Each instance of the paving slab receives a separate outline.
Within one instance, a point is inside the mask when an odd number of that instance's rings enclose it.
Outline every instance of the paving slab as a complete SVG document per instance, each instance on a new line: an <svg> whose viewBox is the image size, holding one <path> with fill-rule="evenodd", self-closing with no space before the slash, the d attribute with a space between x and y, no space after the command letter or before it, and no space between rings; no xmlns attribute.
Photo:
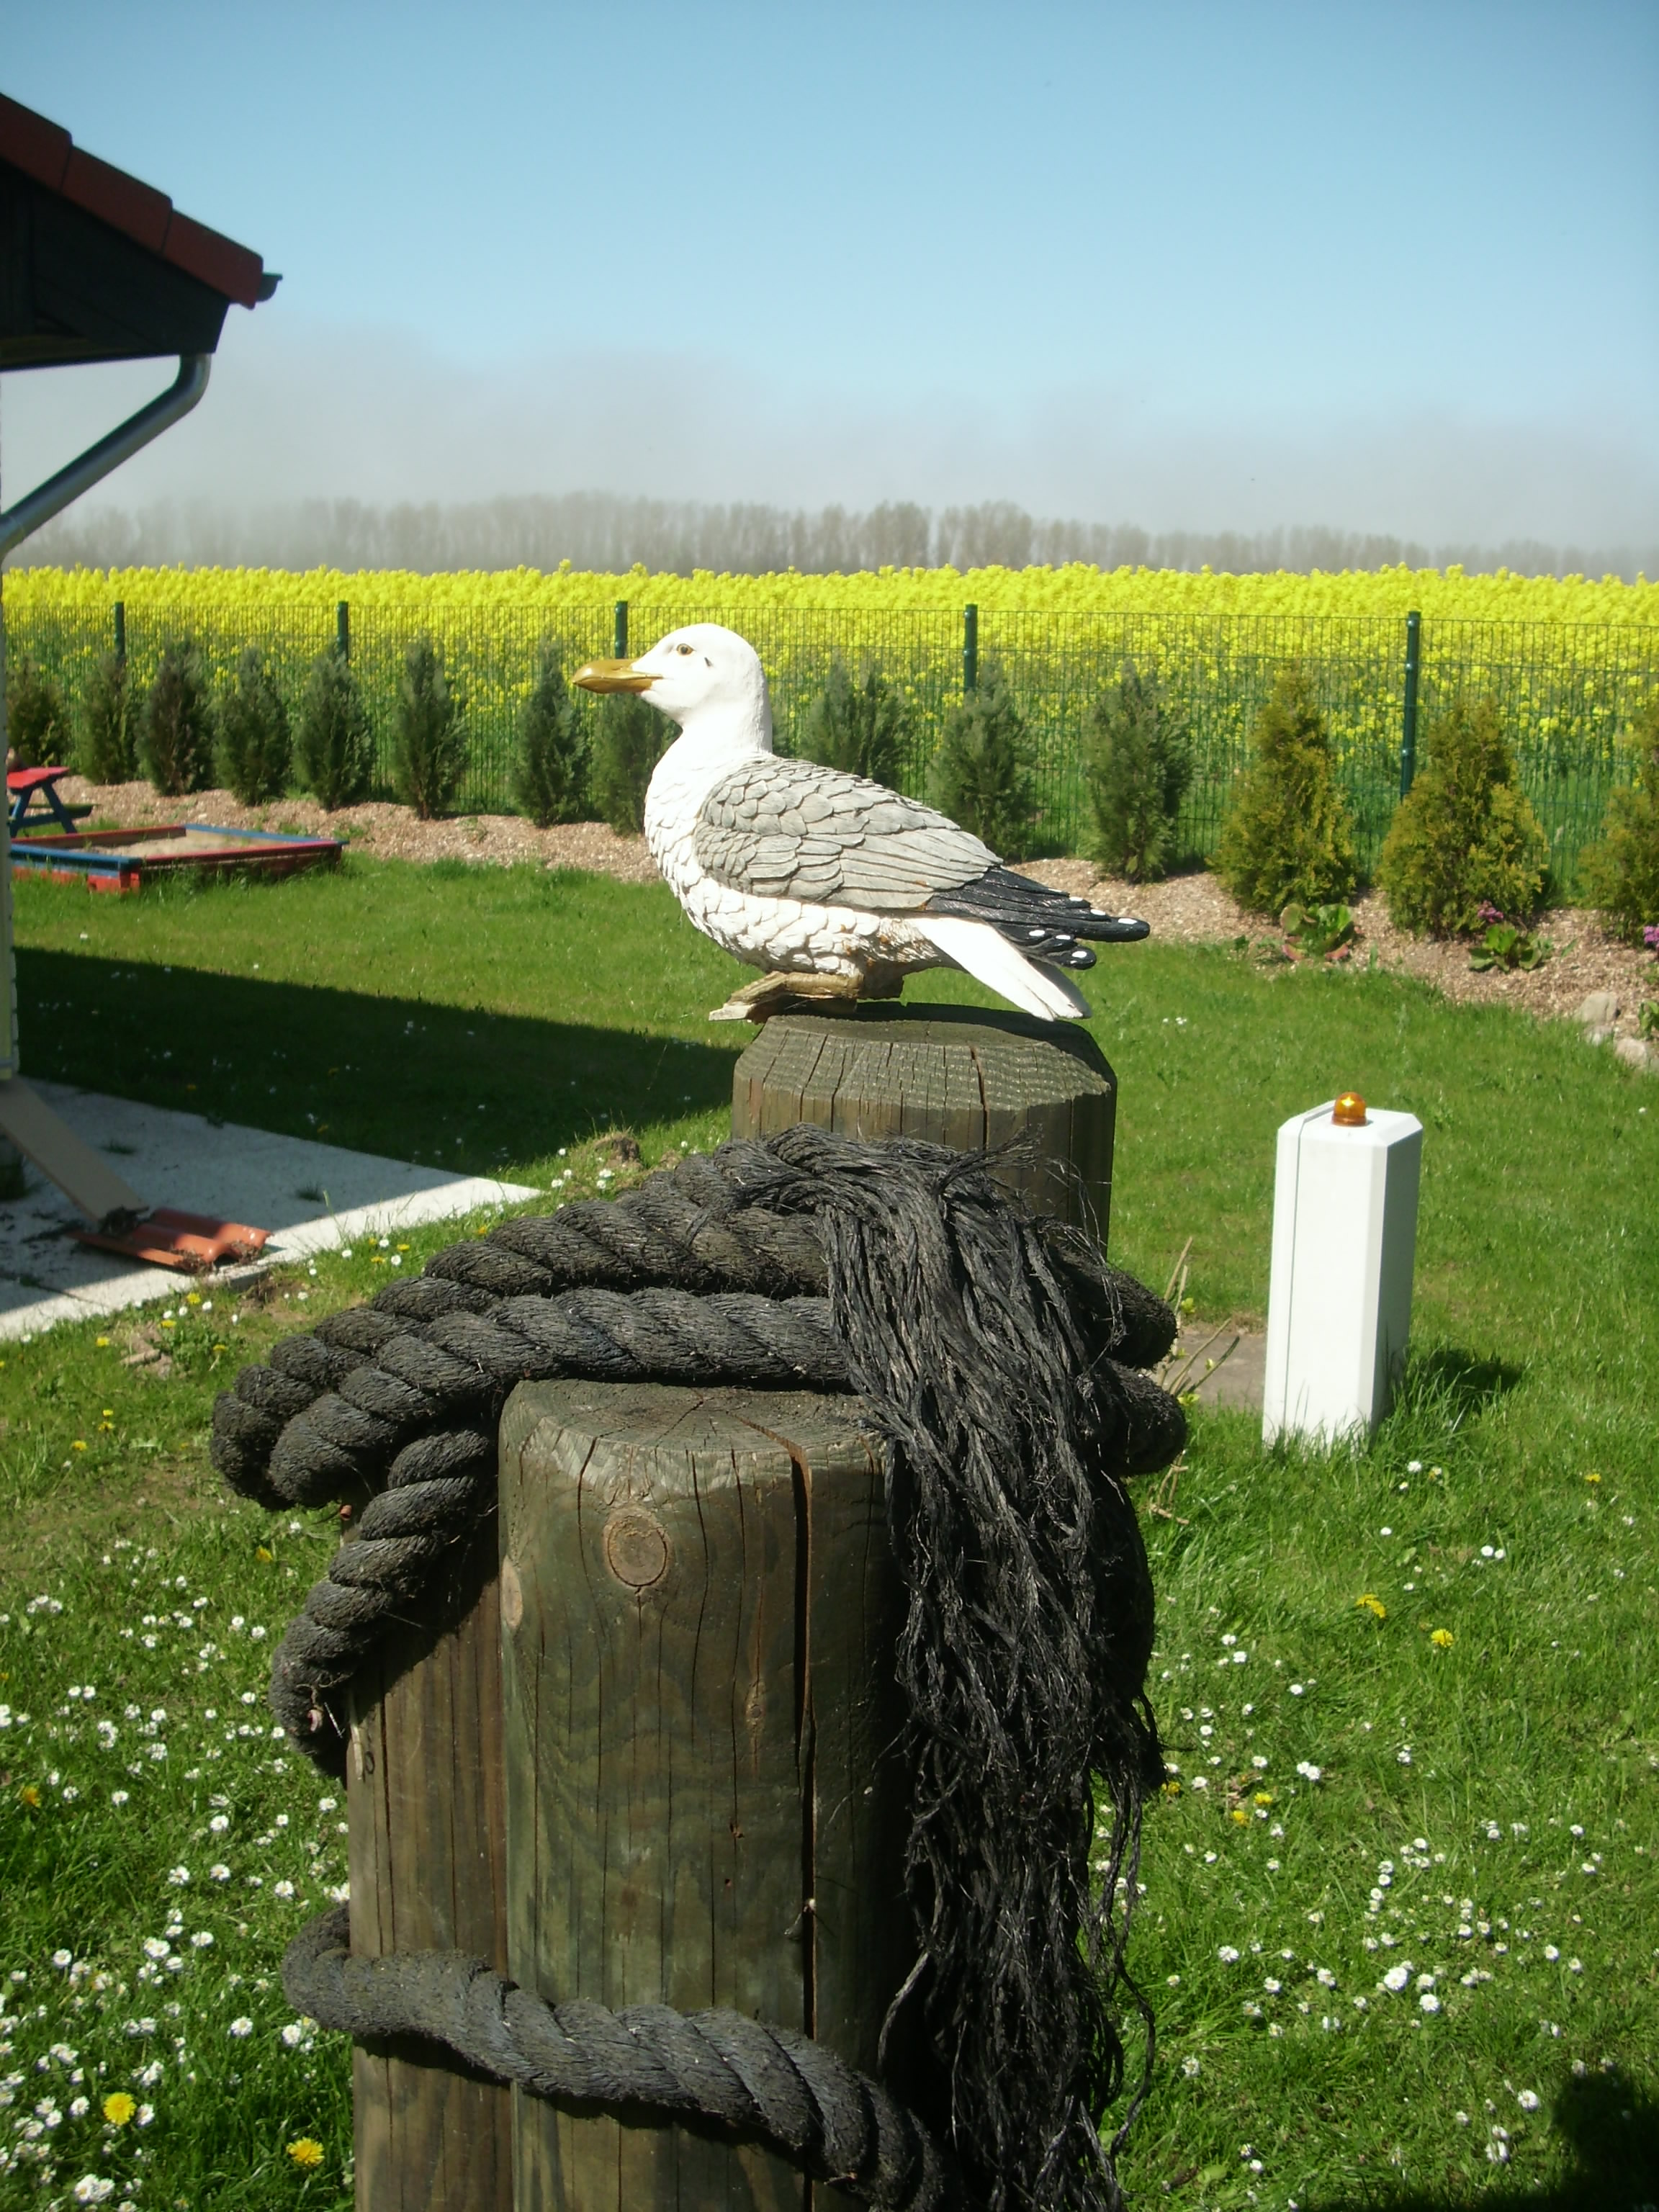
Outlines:
<svg viewBox="0 0 1659 2212"><path fill-rule="evenodd" d="M1192 1392L1200 1404L1261 1410L1265 1394L1266 1338L1264 1334L1190 1319L1184 1322L1170 1358L1159 1376L1166 1388L1179 1394Z"/></svg>
<svg viewBox="0 0 1659 2212"><path fill-rule="evenodd" d="M261 1227L273 1232L259 1261L214 1272L213 1281L228 1284L308 1254L536 1195L533 1188L407 1163L40 1081L34 1088L78 1136L102 1152L150 1206L167 1206ZM28 1164L25 1195L0 1204L0 1340L27 1338L67 1320L82 1320L179 1295L180 1273L80 1245L70 1233L86 1223L64 1194Z"/></svg>

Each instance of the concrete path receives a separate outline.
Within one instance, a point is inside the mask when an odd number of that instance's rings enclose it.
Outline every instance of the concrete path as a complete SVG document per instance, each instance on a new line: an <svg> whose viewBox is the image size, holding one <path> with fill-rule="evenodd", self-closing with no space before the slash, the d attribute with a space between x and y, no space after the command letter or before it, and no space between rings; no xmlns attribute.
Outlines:
<svg viewBox="0 0 1659 2212"><path fill-rule="evenodd" d="M1184 1321L1174 1352L1159 1378L1165 1387L1181 1395L1191 1390L1201 1404L1261 1410L1265 1389L1266 1336L1195 1319Z"/></svg>
<svg viewBox="0 0 1659 2212"><path fill-rule="evenodd" d="M314 1251L534 1195L530 1188L487 1178L448 1176L444 1171L130 1102L55 1084L37 1082L39 1093L83 1140L106 1153L118 1173L154 1206L168 1206L262 1227L274 1232L259 1263L216 1272L213 1280L228 1284ZM178 1273L75 1243L69 1232L85 1223L65 1197L29 1165L25 1196L0 1203L0 1340L31 1337L62 1321L83 1319L178 1296L185 1279Z"/></svg>

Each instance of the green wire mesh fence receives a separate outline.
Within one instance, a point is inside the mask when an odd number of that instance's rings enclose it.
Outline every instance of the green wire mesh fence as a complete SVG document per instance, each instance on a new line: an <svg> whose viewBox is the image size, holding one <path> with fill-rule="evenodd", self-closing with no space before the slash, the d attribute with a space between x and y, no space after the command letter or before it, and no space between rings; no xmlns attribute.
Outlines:
<svg viewBox="0 0 1659 2212"><path fill-rule="evenodd" d="M1129 664L1158 678L1189 730L1196 767L1180 821L1184 852L1194 861L1212 851L1255 718L1281 667L1300 664L1326 715L1357 821L1361 862L1372 866L1400 796L1407 624L1393 617L1020 612L980 609L971 628L958 613L788 608L736 611L663 592L620 609L611 602L561 611L556 635L524 608L459 607L428 625L465 703L471 750L459 805L470 812L511 811L517 726L544 652L554 651L567 671L616 647L619 618L635 651L688 621L729 622L755 644L769 672L779 750L793 749L805 714L838 658L856 672L873 665L901 691L911 711L903 787L923 796L945 718L971 670L1005 680L1024 717L1038 805L1037 849L1054 854L1087 849L1091 826L1084 761L1090 708ZM1610 788L1631 770L1631 730L1642 699L1659 683L1659 627L1438 620L1422 623L1419 723L1431 740L1435 714L1458 695L1493 699L1516 750L1522 782L1547 828L1560 886L1571 889L1580 848L1598 834ZM198 620L192 633L215 684L228 684L243 645L259 645L294 708L312 660L341 635L335 600L320 594L315 609L239 607L234 629ZM389 789L396 692L408 635L392 618L368 606L350 608L349 652L374 725L383 787ZM73 707L93 665L114 643L114 609L99 623L72 614L40 616L15 624L9 651L33 659L62 684ZM132 598L123 604L124 641L134 686L148 686L162 648L178 633L175 611Z"/></svg>

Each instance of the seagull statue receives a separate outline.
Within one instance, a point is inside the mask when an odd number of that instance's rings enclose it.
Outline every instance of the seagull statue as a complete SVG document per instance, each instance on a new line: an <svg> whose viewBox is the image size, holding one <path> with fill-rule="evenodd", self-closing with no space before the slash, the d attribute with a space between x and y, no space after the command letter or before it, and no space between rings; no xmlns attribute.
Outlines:
<svg viewBox="0 0 1659 2212"><path fill-rule="evenodd" d="M906 973L945 964L964 969L1024 1012L1047 1020L1085 1018L1091 1009L1066 972L1093 965L1092 941L1132 941L1149 935L1146 921L1110 915L1006 868L979 838L935 810L862 776L774 753L768 685L758 655L743 637L717 624L695 623L673 631L640 658L593 661L575 672L574 683L595 693L637 692L681 726L651 776L643 822L648 849L693 925L741 961L768 971L712 1013L710 1018L763 1020L793 1000L898 996Z"/></svg>

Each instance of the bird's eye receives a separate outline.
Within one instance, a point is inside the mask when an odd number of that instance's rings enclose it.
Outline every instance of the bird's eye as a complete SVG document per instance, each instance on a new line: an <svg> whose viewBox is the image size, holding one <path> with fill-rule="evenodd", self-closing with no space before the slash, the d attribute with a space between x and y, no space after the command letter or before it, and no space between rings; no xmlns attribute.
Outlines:
<svg viewBox="0 0 1659 2212"><path fill-rule="evenodd" d="M693 653L694 649L690 644L682 642L676 648L679 654L688 656Z"/></svg>

